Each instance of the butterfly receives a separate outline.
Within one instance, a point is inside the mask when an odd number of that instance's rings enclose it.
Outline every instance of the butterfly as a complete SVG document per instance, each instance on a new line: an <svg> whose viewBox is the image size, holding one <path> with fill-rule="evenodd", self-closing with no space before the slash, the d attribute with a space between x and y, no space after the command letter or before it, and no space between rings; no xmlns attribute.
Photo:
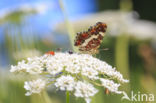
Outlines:
<svg viewBox="0 0 156 103"><path fill-rule="evenodd" d="M99 48L104 36L105 36L105 31L106 33L107 26L106 24L101 22L97 22L94 26L89 26L91 27L87 30L89 31L85 31L83 32L77 33L74 43L74 46L78 47L80 52L82 53L91 54L96 54L99 52L98 48Z"/></svg>

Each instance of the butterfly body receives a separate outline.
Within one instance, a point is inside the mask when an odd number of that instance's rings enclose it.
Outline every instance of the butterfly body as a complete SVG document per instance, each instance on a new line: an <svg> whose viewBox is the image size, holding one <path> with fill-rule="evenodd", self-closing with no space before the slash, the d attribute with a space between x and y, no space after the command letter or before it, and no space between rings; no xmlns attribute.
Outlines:
<svg viewBox="0 0 156 103"><path fill-rule="evenodd" d="M107 27L105 23L99 22L97 23L95 24L97 25L91 26L88 30L88 31L77 33L76 40L75 38L75 43L74 45L78 47L80 52L90 54L94 54L98 53L98 48L99 48L103 38L105 34L106 30Z"/></svg>

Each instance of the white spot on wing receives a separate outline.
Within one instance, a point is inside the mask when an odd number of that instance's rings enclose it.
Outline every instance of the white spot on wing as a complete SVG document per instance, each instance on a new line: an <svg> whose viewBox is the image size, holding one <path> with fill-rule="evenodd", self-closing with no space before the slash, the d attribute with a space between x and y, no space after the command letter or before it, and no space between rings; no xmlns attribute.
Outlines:
<svg viewBox="0 0 156 103"><path fill-rule="evenodd" d="M100 33L103 37L105 34L104 32L99 32L99 35Z"/></svg>
<svg viewBox="0 0 156 103"><path fill-rule="evenodd" d="M96 40L98 37L98 35L95 35L94 33L94 35L87 39L85 41L81 46L86 46L89 42L90 41L95 38Z"/></svg>

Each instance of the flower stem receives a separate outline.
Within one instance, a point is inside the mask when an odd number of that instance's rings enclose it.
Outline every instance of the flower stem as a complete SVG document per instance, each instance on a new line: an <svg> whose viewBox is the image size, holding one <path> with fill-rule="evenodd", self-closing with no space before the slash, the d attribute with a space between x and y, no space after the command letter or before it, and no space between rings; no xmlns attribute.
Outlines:
<svg viewBox="0 0 156 103"><path fill-rule="evenodd" d="M74 46L74 41L75 35L73 34L76 34L71 23L70 22L68 18L67 12L66 12L63 0L59 0L59 4L64 17L64 19L67 30L69 37L72 48L74 51L78 51L77 50Z"/></svg>
<svg viewBox="0 0 156 103"><path fill-rule="evenodd" d="M128 56L129 52L129 36L125 34L123 34L117 37L116 46L116 51L115 49L116 57L116 66L119 71L126 76L124 77L128 79L129 79L129 54ZM125 89L126 92L129 92L130 90L130 85L128 84L126 84Z"/></svg>
<svg viewBox="0 0 156 103"><path fill-rule="evenodd" d="M133 10L133 5L132 0L120 0L120 10L125 11L129 11Z"/></svg>
<svg viewBox="0 0 156 103"><path fill-rule="evenodd" d="M52 102L49 96L48 97L48 93L45 91L44 90L42 96L44 99L44 103L52 103Z"/></svg>
<svg viewBox="0 0 156 103"><path fill-rule="evenodd" d="M70 103L70 95L69 91L66 91L66 103Z"/></svg>

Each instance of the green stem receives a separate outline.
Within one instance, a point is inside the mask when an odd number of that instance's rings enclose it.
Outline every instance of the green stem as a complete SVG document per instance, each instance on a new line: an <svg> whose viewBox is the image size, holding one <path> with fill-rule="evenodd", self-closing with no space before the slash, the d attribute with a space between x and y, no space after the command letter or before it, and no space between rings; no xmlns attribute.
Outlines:
<svg viewBox="0 0 156 103"><path fill-rule="evenodd" d="M42 95L44 99L44 103L52 103L52 102L49 96L48 97L48 93L45 91L43 91L43 95Z"/></svg>
<svg viewBox="0 0 156 103"><path fill-rule="evenodd" d="M66 91L66 103L70 103L70 95L69 91Z"/></svg>
<svg viewBox="0 0 156 103"><path fill-rule="evenodd" d="M116 66L119 71L123 74L126 79L129 79L129 36L125 34L124 36L124 34L117 37L115 52ZM131 85L127 84L124 89L125 89L125 91L129 92L130 88L130 86Z"/></svg>
<svg viewBox="0 0 156 103"><path fill-rule="evenodd" d="M128 62L129 58L128 51L129 43L129 39L128 35L121 35L117 37L116 46L115 51L116 55L115 53L116 58L115 56L116 61L116 65L117 69L121 71L125 76L126 74L126 78L129 78L128 74L129 74L128 70L129 66L129 60Z"/></svg>
<svg viewBox="0 0 156 103"><path fill-rule="evenodd" d="M68 33L71 44L73 50L76 51L78 50L74 47L74 42L75 34L74 36L75 33L73 27L68 18L68 16L65 9L64 5L63 0L59 0L59 4L62 12L64 16L65 23Z"/></svg>
<svg viewBox="0 0 156 103"><path fill-rule="evenodd" d="M125 11L129 11L133 10L133 5L132 0L120 0L120 10Z"/></svg>

